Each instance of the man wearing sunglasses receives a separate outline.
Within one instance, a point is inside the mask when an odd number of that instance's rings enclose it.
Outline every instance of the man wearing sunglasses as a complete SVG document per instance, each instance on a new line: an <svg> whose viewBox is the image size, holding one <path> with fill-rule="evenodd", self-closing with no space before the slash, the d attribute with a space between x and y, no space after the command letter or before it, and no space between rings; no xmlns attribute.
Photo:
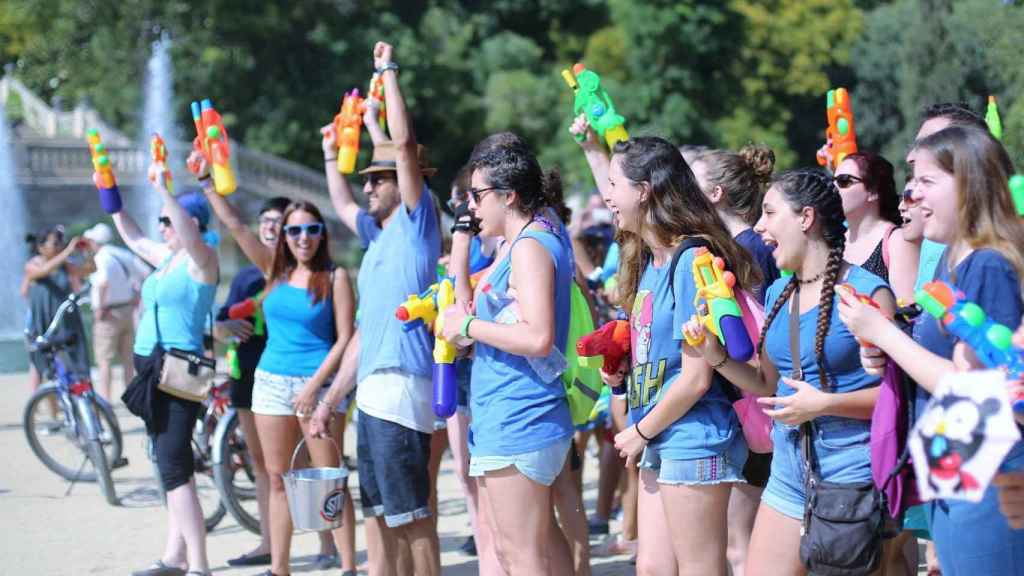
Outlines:
<svg viewBox="0 0 1024 576"><path fill-rule="evenodd" d="M392 61L392 46L379 41L374 49L374 66L383 77L387 120L392 140L376 143L370 165L360 172L368 205L365 210L356 203L349 185L336 168L337 136L332 125L322 128L326 175L332 202L345 225L358 235L366 252L358 276L359 350L356 399L358 409L358 467L363 514L366 522L370 574L397 573L398 538L408 540L416 575L429 576L440 574L439 542L429 506L429 444L434 422L432 403L432 337L424 328L405 331L393 313L409 295L419 293L436 280L436 265L440 254L441 240L435 203L424 178L437 172L426 164L424 148L417 144L398 81L398 65ZM351 384L340 371L327 396L344 395Z"/></svg>

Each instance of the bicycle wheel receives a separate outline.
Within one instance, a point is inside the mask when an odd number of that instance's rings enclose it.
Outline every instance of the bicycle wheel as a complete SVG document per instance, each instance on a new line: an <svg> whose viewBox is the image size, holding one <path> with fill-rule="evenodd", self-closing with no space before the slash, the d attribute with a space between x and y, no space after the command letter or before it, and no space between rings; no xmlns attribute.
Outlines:
<svg viewBox="0 0 1024 576"><path fill-rule="evenodd" d="M226 510L215 484L212 464L211 449L211 435L217 424L217 417L215 413L201 413L193 432L192 442L195 473L195 480L197 495L204 514L204 521L208 532L213 530L226 515Z"/></svg>
<svg viewBox="0 0 1024 576"><path fill-rule="evenodd" d="M110 404L100 396L93 394L91 397L92 403L98 417L99 435L106 457L107 462L112 469L123 455L123 437L116 414Z"/></svg>
<svg viewBox="0 0 1024 576"><path fill-rule="evenodd" d="M260 533L258 504L256 498L255 478L252 469L252 462L237 412L231 411L219 424L213 439L217 442L216 451L220 460L214 464L214 479L221 497L221 501L239 525L256 534Z"/></svg>
<svg viewBox="0 0 1024 576"><path fill-rule="evenodd" d="M23 413L23 427L31 450L47 468L67 480L88 481L96 481L95 472L90 468L83 469L82 465L87 457L85 441L75 419L76 415L68 411L62 404L55 384L51 382L39 388L30 398Z"/></svg>

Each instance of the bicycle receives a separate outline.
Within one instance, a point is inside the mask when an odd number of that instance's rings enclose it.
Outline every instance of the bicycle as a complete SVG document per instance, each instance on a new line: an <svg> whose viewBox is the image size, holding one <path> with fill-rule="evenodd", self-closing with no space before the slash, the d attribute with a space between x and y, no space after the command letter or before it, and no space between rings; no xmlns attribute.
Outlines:
<svg viewBox="0 0 1024 576"><path fill-rule="evenodd" d="M214 480L221 497L221 501L239 525L256 534L260 534L259 513L256 497L255 478L253 471L252 460L237 411L233 408L228 408L218 423L213 438L213 464Z"/></svg>
<svg viewBox="0 0 1024 576"><path fill-rule="evenodd" d="M65 317L87 301L88 285L82 291L70 295L60 305L45 332L33 338L29 333L25 333L29 351L42 353L46 361L48 382L37 389L30 398L23 413L23 425L30 448L47 468L70 482L68 493L77 481L98 482L108 504L115 506L119 504L111 474L112 469L127 465L127 459L123 458L123 439L117 418L110 404L94 392L89 375L80 376L71 372L67 349L75 343L75 335L59 338L54 337ZM83 460L76 468L69 464L79 453ZM85 471L86 464L92 462L92 472Z"/></svg>

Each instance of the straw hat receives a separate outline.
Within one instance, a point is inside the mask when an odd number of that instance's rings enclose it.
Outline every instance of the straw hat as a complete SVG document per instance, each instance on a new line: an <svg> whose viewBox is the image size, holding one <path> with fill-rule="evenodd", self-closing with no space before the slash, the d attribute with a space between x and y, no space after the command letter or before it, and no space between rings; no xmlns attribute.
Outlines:
<svg viewBox="0 0 1024 576"><path fill-rule="evenodd" d="M397 168L397 151L395 145L391 142L383 142L374 147L371 161L368 167L358 173L362 175L379 172L394 172ZM427 159L427 149L424 145L417 144L417 151L418 163L423 176L430 177L437 173L437 169L429 166Z"/></svg>

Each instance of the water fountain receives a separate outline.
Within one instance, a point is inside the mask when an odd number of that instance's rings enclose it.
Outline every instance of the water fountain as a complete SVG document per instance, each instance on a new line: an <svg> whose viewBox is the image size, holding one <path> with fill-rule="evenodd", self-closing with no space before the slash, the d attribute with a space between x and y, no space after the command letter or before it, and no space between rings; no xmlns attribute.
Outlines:
<svg viewBox="0 0 1024 576"><path fill-rule="evenodd" d="M173 154L178 151L173 144L179 141L178 132L175 128L172 106L174 101L173 86L173 69L170 56L171 39L165 34L152 44L151 54L146 67L143 89L142 133L140 147L148 152L151 137L154 132L159 133L165 141L169 149L168 165L173 168L184 163L184 158ZM144 180L141 184L141 190L145 190L145 205L139 221L150 237L157 238L156 222L161 206L159 195L149 192L149 185Z"/></svg>
<svg viewBox="0 0 1024 576"><path fill-rule="evenodd" d="M5 223L0 229L0 268L5 279L0 286L0 340L20 339L25 326L25 301L19 291L20 281L23 275L23 267L27 257L27 248L25 242L27 214L24 197L16 182L12 138L6 120L5 106L0 105L0 214L5 214Z"/></svg>

